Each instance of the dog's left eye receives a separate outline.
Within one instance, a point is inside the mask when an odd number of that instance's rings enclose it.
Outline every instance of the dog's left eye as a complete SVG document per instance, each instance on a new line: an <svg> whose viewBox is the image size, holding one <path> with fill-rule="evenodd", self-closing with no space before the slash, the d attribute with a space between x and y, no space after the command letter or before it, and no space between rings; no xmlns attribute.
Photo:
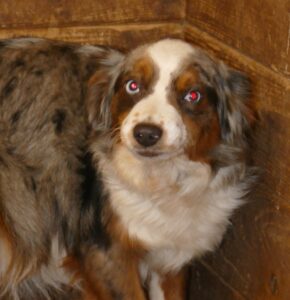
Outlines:
<svg viewBox="0 0 290 300"><path fill-rule="evenodd" d="M184 100L185 100L192 103L197 103L201 100L202 96L200 92L195 90L191 90L184 96Z"/></svg>
<svg viewBox="0 0 290 300"><path fill-rule="evenodd" d="M126 84L126 90L128 94L135 94L139 93L140 89L139 84L134 80L129 80Z"/></svg>

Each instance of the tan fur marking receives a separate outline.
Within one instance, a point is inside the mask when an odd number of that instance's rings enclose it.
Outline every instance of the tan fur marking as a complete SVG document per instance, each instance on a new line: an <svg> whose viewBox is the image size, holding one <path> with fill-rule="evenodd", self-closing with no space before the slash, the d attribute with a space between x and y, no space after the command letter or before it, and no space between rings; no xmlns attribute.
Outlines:
<svg viewBox="0 0 290 300"><path fill-rule="evenodd" d="M187 68L177 79L175 83L176 89L180 91L184 91L195 86L198 83L199 79L197 74L196 71L191 68Z"/></svg>
<svg viewBox="0 0 290 300"><path fill-rule="evenodd" d="M154 69L153 64L151 59L145 56L135 61L135 62L132 67L132 71L131 69L129 73L131 77L132 76L133 79L139 79L144 85L148 87L148 86L152 81L154 74Z"/></svg>
<svg viewBox="0 0 290 300"><path fill-rule="evenodd" d="M114 129L119 128L126 117L128 115L133 104L133 102L128 100L123 95L121 96L114 96L111 105L112 124L112 128Z"/></svg>
<svg viewBox="0 0 290 300"><path fill-rule="evenodd" d="M207 163L211 163L211 160L209 156L209 151L215 147L220 141L220 128L217 115L213 113L213 116L209 117L205 117L208 121L203 119L202 124L195 122L188 116L183 116L184 123L185 123L190 134L190 142L186 148L186 152L190 160L194 161L198 161Z"/></svg>
<svg viewBox="0 0 290 300"><path fill-rule="evenodd" d="M186 293L187 279L188 275L187 268L185 268L176 274L168 274L163 277L162 282L162 289L164 293L164 296L165 300L182 300L186 299Z"/></svg>

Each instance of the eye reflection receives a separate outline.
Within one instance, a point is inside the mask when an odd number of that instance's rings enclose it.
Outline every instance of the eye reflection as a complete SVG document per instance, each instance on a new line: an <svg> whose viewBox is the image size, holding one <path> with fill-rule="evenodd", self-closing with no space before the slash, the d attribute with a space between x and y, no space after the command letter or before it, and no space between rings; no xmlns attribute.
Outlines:
<svg viewBox="0 0 290 300"><path fill-rule="evenodd" d="M197 103L201 100L202 96L200 92L195 90L191 90L184 96L184 100L191 103Z"/></svg>
<svg viewBox="0 0 290 300"><path fill-rule="evenodd" d="M126 92L129 94L135 94L139 93L140 89L139 84L138 85L137 81L133 80L129 80L126 84Z"/></svg>

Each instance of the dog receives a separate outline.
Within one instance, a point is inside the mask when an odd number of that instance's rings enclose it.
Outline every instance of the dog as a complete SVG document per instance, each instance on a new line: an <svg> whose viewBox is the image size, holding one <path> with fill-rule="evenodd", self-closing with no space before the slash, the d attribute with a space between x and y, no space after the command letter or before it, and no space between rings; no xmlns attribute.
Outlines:
<svg viewBox="0 0 290 300"><path fill-rule="evenodd" d="M156 300L185 299L186 268L192 260L218 247L234 210L241 205L255 179L253 168L248 165L248 139L256 119L254 106L250 99L249 81L242 73L233 70L214 60L203 51L181 40L167 39L141 46L125 55L108 47L81 46L35 38L19 38L0 42L0 49L0 168L0 275L1 299L97 299Z"/></svg>

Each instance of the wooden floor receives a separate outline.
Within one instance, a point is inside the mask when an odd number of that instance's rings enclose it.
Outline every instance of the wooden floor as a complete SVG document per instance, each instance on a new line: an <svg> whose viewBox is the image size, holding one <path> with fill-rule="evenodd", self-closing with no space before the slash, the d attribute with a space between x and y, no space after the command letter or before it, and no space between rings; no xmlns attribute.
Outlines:
<svg viewBox="0 0 290 300"><path fill-rule="evenodd" d="M194 0L176 0L172 1L164 0L122 0L118 1L68 0L12 0L0 2L0 39L18 36L39 36L83 43L112 45L124 51L139 44L168 36L182 38L205 49L232 66L248 73L253 82L253 95L260 113L260 121L256 131L253 149L254 160L261 170L260 182L252 194L248 203L233 217L232 224L220 248L213 254L209 255L193 265L191 282L190 299L199 300L290 300L290 294L290 5L289 0Z"/></svg>

